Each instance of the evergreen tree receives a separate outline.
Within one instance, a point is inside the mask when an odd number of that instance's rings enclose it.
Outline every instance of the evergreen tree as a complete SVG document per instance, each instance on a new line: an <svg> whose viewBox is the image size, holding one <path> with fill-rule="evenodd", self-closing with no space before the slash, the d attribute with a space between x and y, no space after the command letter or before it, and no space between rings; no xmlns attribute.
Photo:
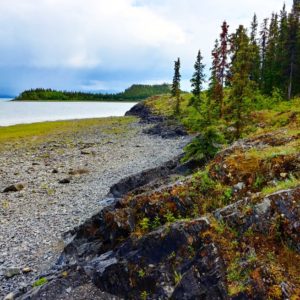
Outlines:
<svg viewBox="0 0 300 300"><path fill-rule="evenodd" d="M289 69L287 45L288 37L288 18L285 3L280 13L279 31L278 44L276 50L276 54L278 63L277 70L277 80L278 80L276 84L277 88L280 89L283 94L287 95L288 79L287 81L288 73L288 69Z"/></svg>
<svg viewBox="0 0 300 300"><path fill-rule="evenodd" d="M171 92L172 96L176 98L175 113L175 114L179 114L180 112L180 93L181 95L180 84L181 77L180 72L180 58L178 58L177 61L174 62L174 74L172 88Z"/></svg>
<svg viewBox="0 0 300 300"><path fill-rule="evenodd" d="M220 35L220 47L217 52L217 53L219 57L219 64L217 67L217 79L218 79L221 90L219 94L220 115L221 119L223 117L224 109L224 91L223 91L226 80L227 75L229 66L228 60L229 50L229 34L228 32L229 26L225 20L222 25L222 31Z"/></svg>
<svg viewBox="0 0 300 300"><path fill-rule="evenodd" d="M228 116L234 123L236 130L236 138L239 138L241 135L243 126L246 122L250 106L249 101L251 94L253 90L253 82L250 78L253 57L251 51L251 43L245 28L241 25L233 36L234 47L235 51L234 56L234 60L232 63L231 69L232 77L231 81L230 102L230 112Z"/></svg>
<svg viewBox="0 0 300 300"><path fill-rule="evenodd" d="M250 39L252 51L253 61L252 59L251 73L250 75L252 80L258 85L259 85L260 81L260 53L259 44L257 40L258 27L258 23L256 14L254 14L253 19L251 25L251 32Z"/></svg>
<svg viewBox="0 0 300 300"><path fill-rule="evenodd" d="M212 76L210 80L210 95L215 102L219 109L219 115L222 119L224 111L224 87L227 81L227 77L229 76L229 61L228 63L229 58L230 42L228 30L229 26L225 20L221 27L222 30L220 35L220 39L216 41L214 49L212 52L213 61L211 71L212 69Z"/></svg>
<svg viewBox="0 0 300 300"><path fill-rule="evenodd" d="M300 5L300 0L294 0L293 5L292 11L289 15L288 20L288 38L287 42L288 56L288 99L291 99L294 93L296 92L297 88L294 84L297 76L296 75L298 71L297 68L298 68L296 64L297 60L297 53L299 50L299 27Z"/></svg>
<svg viewBox="0 0 300 300"><path fill-rule="evenodd" d="M226 74L228 70L229 66L228 60L229 48L229 36L228 32L229 26L225 20L222 25L222 31L220 35L220 47L219 52L220 62L217 70L218 74L218 77L221 85L224 87L225 82L226 78Z"/></svg>
<svg viewBox="0 0 300 300"><path fill-rule="evenodd" d="M264 77L263 93L271 95L273 90L276 86L278 82L278 59L276 50L278 46L279 39L278 16L277 14L273 14L270 23L268 33L268 40L265 51Z"/></svg>
<svg viewBox="0 0 300 300"><path fill-rule="evenodd" d="M191 101L191 105L193 105L200 113L201 98L202 86L205 78L204 71L205 66L202 62L203 58L201 54L201 51L199 50L196 61L194 67L195 71L191 80L192 92L193 96Z"/></svg>
<svg viewBox="0 0 300 300"><path fill-rule="evenodd" d="M218 73L218 69L220 64L219 49L219 41L217 40L216 39L214 48L212 52L212 65L210 69L211 70L211 74L208 93L208 97L209 99L210 105L214 104L216 108L217 107L220 107L221 100L223 97L223 88L219 80ZM209 106L208 109L208 116L207 116L210 121L211 118L211 110ZM219 111L220 113L220 108Z"/></svg>
<svg viewBox="0 0 300 300"><path fill-rule="evenodd" d="M261 90L263 90L265 86L265 82L266 64L266 53L268 38L268 18L264 19L260 33L260 39L261 65L260 70L261 68L260 82L260 86Z"/></svg>

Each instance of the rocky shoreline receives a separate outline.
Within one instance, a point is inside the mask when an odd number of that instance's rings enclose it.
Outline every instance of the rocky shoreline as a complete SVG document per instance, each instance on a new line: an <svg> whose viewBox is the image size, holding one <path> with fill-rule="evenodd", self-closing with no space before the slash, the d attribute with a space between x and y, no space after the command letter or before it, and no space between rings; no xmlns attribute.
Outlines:
<svg viewBox="0 0 300 300"><path fill-rule="evenodd" d="M191 137L186 136L184 129L173 121L160 116L152 115L148 107L138 104L127 115L140 116L142 123L130 123L126 131L133 134L128 136L123 131L114 150L118 152L123 137L128 142L142 139L150 148L141 149L141 143L137 148L141 151L137 168L137 156L131 156L135 171L126 175L122 168L120 176L107 187L103 196L97 188L104 179L98 177L93 186L102 200L92 215L82 214L84 220L64 233L65 245L53 256L56 260L46 272L37 272L34 281L8 295L6 299L38 300L91 299L107 300L118 299L138 299L145 300L168 299L298 299L300 294L299 286L300 246L300 205L299 167L300 163L299 148L299 133L285 129L260 134L237 141L222 150L202 168L194 160L182 165L180 155L183 146ZM92 173L78 172L73 167L63 179L59 169L52 173L57 175L56 181L59 186L73 185L76 178L91 178L90 174L100 172L102 166L96 164ZM81 155L98 157L96 150L89 147L81 149L77 143L74 148ZM17 194L29 188L25 185L7 186L9 190L22 190L11 194ZM158 160L154 162L147 156L150 149L156 151ZM116 171L124 165L117 161ZM18 277L12 267L13 280ZM84 199L78 188L77 195ZM138 170L142 164L144 170ZM85 187L91 184L85 181ZM125 170L130 166L125 163Z"/></svg>
<svg viewBox="0 0 300 300"><path fill-rule="evenodd" d="M74 134L53 137L53 141L49 141L34 146L30 149L12 144L0 154L0 174L3 179L0 183L0 204L1 219L0 236L0 282L1 286L0 297L4 297L10 293L25 292L39 277L52 276L49 268L56 263L59 255L69 240L65 234L111 203L111 199L100 200L108 193L111 187L122 179L153 167L156 168L168 162L164 175L169 172L168 163L172 166L177 163L171 160L182 153L182 149L191 138L183 135L175 135L163 139L158 135L149 135L144 132L154 125L144 124L136 121L126 125L125 131L122 124L116 124L114 130L110 132L107 128L93 128ZM20 184L20 189L15 191L5 190L16 184ZM97 289L92 297L92 289L91 285L87 289L92 299L96 299ZM87 299L79 296L68 299ZM106 296L101 293L101 299ZM83 295L84 291L78 293Z"/></svg>

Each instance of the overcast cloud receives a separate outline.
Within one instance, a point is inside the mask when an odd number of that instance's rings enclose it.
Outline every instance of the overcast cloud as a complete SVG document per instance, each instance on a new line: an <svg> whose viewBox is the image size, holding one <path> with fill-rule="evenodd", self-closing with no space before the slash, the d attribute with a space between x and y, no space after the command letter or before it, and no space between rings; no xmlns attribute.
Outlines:
<svg viewBox="0 0 300 300"><path fill-rule="evenodd" d="M281 9L283 4L283 0L213 0L209 1L193 0L51 0L0 0L0 36L1 40L0 51L0 93L16 94L24 89L40 87L73 90L121 90L133 83L158 83L172 80L173 60L180 56L182 60L183 87L189 89L188 80L192 72L193 64L198 48L202 50L206 64L210 65L210 54L213 44L219 33L222 21L227 20L232 31L240 24L249 25L255 11L260 20ZM290 9L292 0L285 2Z"/></svg>

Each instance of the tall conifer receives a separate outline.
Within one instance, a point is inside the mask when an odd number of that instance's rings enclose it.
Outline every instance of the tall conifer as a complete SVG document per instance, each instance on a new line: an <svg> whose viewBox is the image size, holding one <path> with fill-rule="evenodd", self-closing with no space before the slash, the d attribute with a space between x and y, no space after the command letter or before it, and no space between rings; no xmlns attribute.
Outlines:
<svg viewBox="0 0 300 300"><path fill-rule="evenodd" d="M261 62L261 72L260 79L261 77L260 83L260 87L263 91L264 90L266 77L265 79L266 71L266 54L268 39L268 33L269 35L268 28L268 23L269 19L267 18L263 20L263 22L262 27L260 33L260 42Z"/></svg>
<svg viewBox="0 0 300 300"><path fill-rule="evenodd" d="M257 39L258 29L258 23L256 14L254 14L253 19L251 25L251 33L250 38L252 54L252 58L251 73L250 75L252 80L258 84L256 85L259 85L260 79L260 53L259 44Z"/></svg>
<svg viewBox="0 0 300 300"><path fill-rule="evenodd" d="M179 114L180 112L180 93L181 95L180 86L180 82L181 78L180 69L181 64L180 63L180 58L178 58L177 61L174 62L174 74L172 88L171 92L172 96L176 98L175 113L175 114Z"/></svg>
<svg viewBox="0 0 300 300"><path fill-rule="evenodd" d="M201 54L201 51L199 50L196 61L194 67L195 71L191 80L192 92L193 96L191 102L192 105L199 111L200 111L201 99L201 95L203 83L205 78L204 71L205 66L202 62L203 58Z"/></svg>
<svg viewBox="0 0 300 300"><path fill-rule="evenodd" d="M228 117L233 120L236 131L236 138L241 137L242 129L247 120L247 116L249 111L250 106L249 101L253 87L253 82L250 77L252 62L251 43L245 29L241 24L233 36L233 40L235 52L234 55L235 58L232 64L231 69L232 77L231 81L230 104L230 111Z"/></svg>

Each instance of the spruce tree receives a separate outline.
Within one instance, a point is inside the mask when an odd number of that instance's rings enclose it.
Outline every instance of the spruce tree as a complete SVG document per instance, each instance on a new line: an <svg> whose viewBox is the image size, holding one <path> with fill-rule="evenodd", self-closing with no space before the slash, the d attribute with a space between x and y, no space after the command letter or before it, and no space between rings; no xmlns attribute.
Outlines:
<svg viewBox="0 0 300 300"><path fill-rule="evenodd" d="M260 53L259 44L257 39L258 27L258 23L256 14L254 14L253 19L251 25L251 33L250 38L252 54L253 59L252 60L251 73L250 75L252 80L258 85L259 85L260 81Z"/></svg>
<svg viewBox="0 0 300 300"><path fill-rule="evenodd" d="M291 99L295 92L297 87L294 83L296 80L297 64L296 66L297 58L297 53L300 49L298 49L299 45L299 27L300 5L300 0L294 0L293 5L292 11L289 15L288 20L288 38L287 42L288 56L288 99Z"/></svg>
<svg viewBox="0 0 300 300"><path fill-rule="evenodd" d="M276 50L276 54L278 63L277 70L278 74L277 81L276 85L284 95L287 95L288 85L288 79L287 81L288 75L289 64L288 61L288 49L287 45L288 39L288 18L285 3L280 13L279 31L278 44Z"/></svg>
<svg viewBox="0 0 300 300"><path fill-rule="evenodd" d="M228 32L229 26L225 20L221 26L222 30L222 31L220 35L220 46L217 52L217 53L219 57L219 64L217 67L217 79L218 79L221 90L219 94L220 115L221 119L223 117L224 109L224 88L228 72L229 65L228 61L229 49L229 34Z"/></svg>
<svg viewBox="0 0 300 300"><path fill-rule="evenodd" d="M250 78L251 69L253 57L251 51L251 45L249 37L247 36L246 29L241 25L236 32L233 37L235 53L234 54L235 59L234 60L231 67L232 78L231 80L230 103L230 112L228 116L234 123L236 131L236 138L241 137L242 129L247 120L247 117L250 107L249 99L253 90L253 82Z"/></svg>
<svg viewBox="0 0 300 300"><path fill-rule="evenodd" d="M278 59L276 50L278 46L279 40L278 16L278 15L273 13L270 23L268 33L268 41L266 47L265 53L264 76L264 80L263 93L271 95L274 88L275 88L278 81L277 77L278 72L277 67L278 69Z"/></svg>
<svg viewBox="0 0 300 300"><path fill-rule="evenodd" d="M199 50L196 61L194 67L195 71L191 80L192 92L193 96L190 104L193 105L200 113L202 85L205 79L204 70L205 66L202 62L203 58L201 54L201 51Z"/></svg>
<svg viewBox="0 0 300 300"><path fill-rule="evenodd" d="M260 86L261 90L264 90L265 86L265 82L266 66L266 52L268 40L268 23L269 19L267 18L265 19L264 19L260 33L260 43L261 61L261 65Z"/></svg>
<svg viewBox="0 0 300 300"><path fill-rule="evenodd" d="M215 102L219 110L219 117L222 118L224 113L224 88L228 78L229 74L229 58L230 42L228 30L229 26L225 20L221 27L222 29L219 40L216 40L215 46L212 52L212 56L213 60L211 69L212 73L210 80L210 90L209 94L211 98L211 100Z"/></svg>
<svg viewBox="0 0 300 300"><path fill-rule="evenodd" d="M175 114L179 114L180 112L180 93L181 95L180 86L181 75L180 72L180 58L178 58L177 61L174 62L174 74L172 88L171 92L172 96L176 98L175 110Z"/></svg>
<svg viewBox="0 0 300 300"><path fill-rule="evenodd" d="M210 69L211 71L211 76L209 81L209 85L208 94L210 105L214 105L214 108L218 108L219 114L220 116L220 104L222 100L223 96L223 87L222 87L218 77L218 69L220 64L219 49L219 41L217 40L216 39L214 48L212 52L212 65ZM211 117L211 111L209 106L208 108L208 119L212 118Z"/></svg>

